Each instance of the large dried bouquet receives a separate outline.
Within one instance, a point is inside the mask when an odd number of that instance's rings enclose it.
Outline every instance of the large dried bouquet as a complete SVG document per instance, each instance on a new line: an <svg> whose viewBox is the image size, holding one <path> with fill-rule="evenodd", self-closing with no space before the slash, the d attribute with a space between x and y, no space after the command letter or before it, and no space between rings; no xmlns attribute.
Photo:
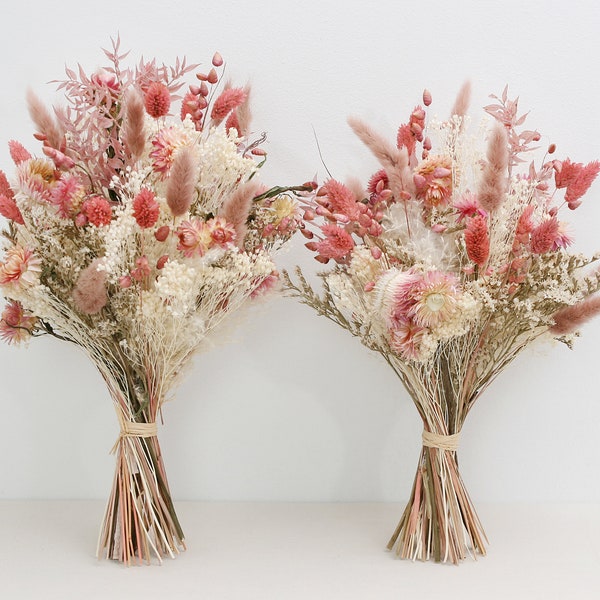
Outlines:
<svg viewBox="0 0 600 600"><path fill-rule="evenodd" d="M288 288L302 301L358 337L365 346L380 353L402 381L423 420L423 446L410 500L388 546L404 558L458 562L470 553L485 553L485 535L459 474L457 452L462 424L483 390L527 346L539 337L555 337L570 345L573 333L584 321L600 311L600 277L597 270L588 268L600 255L590 258L567 251L573 239L562 217L567 210L577 208L600 169L598 161L587 164L551 157L556 150L552 144L539 165L526 159L540 138L539 132L523 129L525 115L518 114L518 104L504 92L484 109L493 118L480 129L470 124L466 112L470 86L464 85L448 120L437 122L426 118L432 95L426 91L407 123L400 126L394 145L359 120L350 118L350 125L383 166L371 177L365 190L356 180L345 184L330 178L305 207L303 232L310 241L306 245L321 263L333 262L335 267L321 274L323 293L317 293L299 269L297 280L287 278Z"/></svg>
<svg viewBox="0 0 600 600"><path fill-rule="evenodd" d="M64 92L68 105L49 111L33 93L28 94L29 109L43 153L34 157L19 141L8 143L17 170L11 181L0 171L0 212L7 220L4 257L0 263L0 286L8 302L1 319L0 335L12 344L43 333L78 345L91 357L108 386L120 423L120 434L115 447L117 466L97 553L129 563L176 555L184 546L184 537L172 503L157 436L156 420L177 379L203 340L219 323L251 299L273 287L279 277L271 256L294 232L299 222L296 202L289 188L263 188L256 175L267 155L260 147L265 135L253 138L250 127L249 87L235 87L223 81L223 60L217 52L207 73L179 59L173 67L142 59L135 67L125 69L118 39L106 53L110 64L88 76L80 66L76 72L67 68L67 79L58 85ZM178 97L186 75L196 70L193 82Z"/></svg>

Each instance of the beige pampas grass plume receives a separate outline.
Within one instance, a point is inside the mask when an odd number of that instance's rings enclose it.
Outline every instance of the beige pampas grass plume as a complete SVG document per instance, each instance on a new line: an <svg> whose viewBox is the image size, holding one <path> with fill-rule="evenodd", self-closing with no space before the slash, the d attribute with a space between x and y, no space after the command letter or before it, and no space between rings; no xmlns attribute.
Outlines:
<svg viewBox="0 0 600 600"><path fill-rule="evenodd" d="M468 110L470 104L471 90L471 85L469 81L466 81L460 89L451 112L452 116L457 115L455 116L464 117Z"/></svg>
<svg viewBox="0 0 600 600"><path fill-rule="evenodd" d="M58 150L62 149L64 137L64 133L57 121L42 102L32 90L28 90L26 97L30 116L38 130L38 134L42 136L45 142L51 147Z"/></svg>
<svg viewBox="0 0 600 600"><path fill-rule="evenodd" d="M106 272L98 269L101 259L96 259L87 267L81 272L72 293L73 300L76 307L79 311L85 314L96 314L105 306L108 300L106 289Z"/></svg>
<svg viewBox="0 0 600 600"><path fill-rule="evenodd" d="M556 312L553 317L555 323L550 329L551 333L557 335L565 335L573 332L586 322L600 313L600 295L589 297L574 305L566 307Z"/></svg>
<svg viewBox="0 0 600 600"><path fill-rule="evenodd" d="M507 182L509 158L509 151L506 130L502 124L497 123L491 133L487 150L487 161L484 167L481 181L478 192L478 197L479 203L483 209L490 213L496 211L502 203L507 189Z"/></svg>
<svg viewBox="0 0 600 600"><path fill-rule="evenodd" d="M196 167L192 149L185 146L178 150L172 165L167 186L166 197L167 203L171 211L174 216L180 216L186 213L189 209L192 203L194 195L196 180Z"/></svg>

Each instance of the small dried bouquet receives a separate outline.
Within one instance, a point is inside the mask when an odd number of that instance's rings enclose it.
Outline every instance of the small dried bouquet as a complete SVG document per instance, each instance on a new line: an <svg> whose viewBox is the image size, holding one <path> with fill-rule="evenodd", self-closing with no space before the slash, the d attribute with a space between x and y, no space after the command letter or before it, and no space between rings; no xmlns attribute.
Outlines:
<svg viewBox="0 0 600 600"><path fill-rule="evenodd" d="M253 137L250 127L249 87L235 87L223 81L224 60L216 53L207 73L179 59L173 67L142 59L135 67L125 69L118 39L106 53L109 65L89 75L81 68L66 71L67 78L57 86L64 91L67 104L49 111L32 92L27 101L42 153L33 156L19 141L8 142L17 171L10 180L0 171L0 212L8 221L0 270L0 287L8 302L1 317L0 335L11 344L44 334L76 344L89 355L107 384L118 416L121 431L115 447L117 467L98 547L98 554L129 563L176 555L184 546L184 538L172 502L157 436L156 422L162 406L193 353L217 325L251 299L271 289L279 278L271 256L295 231L300 221L292 188L264 188L257 174L267 155L260 147L265 135ZM184 88L185 76L194 71L193 83Z"/></svg>
<svg viewBox="0 0 600 600"><path fill-rule="evenodd" d="M320 274L323 292L317 293L299 270L295 280L286 275L288 288L303 302L357 336L365 346L380 353L402 381L423 420L423 446L410 500L388 547L404 558L458 562L470 553L485 554L485 535L459 474L457 452L462 424L483 390L529 344L542 336L553 336L570 345L573 334L582 323L600 311L600 278L597 267L589 268L600 256L587 257L568 251L573 239L563 216L578 207L600 169L600 162L578 163L566 157L555 160L552 144L539 164L527 158L541 134L524 129L525 115L519 114L517 101L509 99L507 89L484 110L493 118L480 129L470 124L466 113L470 86L464 85L448 120L437 122L426 118L432 95L427 91L392 143L355 118L348 120L353 130L377 158L382 168L372 175L365 190L359 182L327 181L305 205L303 233L309 240L306 246L322 264L333 263L333 268Z"/></svg>

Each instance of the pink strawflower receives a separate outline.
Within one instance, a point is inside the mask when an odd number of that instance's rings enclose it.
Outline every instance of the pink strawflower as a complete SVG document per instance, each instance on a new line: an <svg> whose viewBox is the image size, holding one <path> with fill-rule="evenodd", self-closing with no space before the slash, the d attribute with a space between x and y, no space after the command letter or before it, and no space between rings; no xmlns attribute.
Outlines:
<svg viewBox="0 0 600 600"><path fill-rule="evenodd" d="M37 317L26 315L20 302L16 301L11 301L5 308L0 318L0 337L9 344L18 344L28 339L32 334L37 322Z"/></svg>
<svg viewBox="0 0 600 600"><path fill-rule="evenodd" d="M18 165L32 158L31 154L30 154L20 142L14 140L8 141L10 155L15 164Z"/></svg>
<svg viewBox="0 0 600 600"><path fill-rule="evenodd" d="M321 229L326 238L316 243L316 249L319 255L325 259L332 259L339 261L346 257L352 250L355 245L353 238L345 229L333 224L325 224Z"/></svg>
<svg viewBox="0 0 600 600"><path fill-rule="evenodd" d="M41 269L41 260L30 249L21 247L18 243L8 249L5 253L4 262L0 262L0 285L5 285L15 287L28 287L36 284L39 280Z"/></svg>
<svg viewBox="0 0 600 600"><path fill-rule="evenodd" d="M218 217L210 219L206 223L212 242L210 246L219 246L217 247L225 248L235 240L236 236L236 231L233 225L229 223L222 217Z"/></svg>
<svg viewBox="0 0 600 600"><path fill-rule="evenodd" d="M441 271L429 271L424 274L413 292L415 303L407 314L414 319L416 324L425 327L433 327L449 319L454 315L457 308L457 301L460 295L459 282L454 274Z"/></svg>
<svg viewBox="0 0 600 600"><path fill-rule="evenodd" d="M574 305L566 307L558 311L553 315L554 325L550 328L550 332L556 335L563 335L571 333L577 329L588 320L600 313L600 294L586 298L582 301Z"/></svg>
<svg viewBox="0 0 600 600"><path fill-rule="evenodd" d="M110 204L104 197L98 196L92 196L84 201L82 207L82 211L85 215L91 224L97 227L108 225L112 219L112 209Z"/></svg>
<svg viewBox="0 0 600 600"><path fill-rule="evenodd" d="M85 188L77 176L66 174L56 184L52 190L50 196L50 202L57 207L58 213L61 218L67 219L71 218L80 211L85 194Z"/></svg>
<svg viewBox="0 0 600 600"><path fill-rule="evenodd" d="M161 82L155 81L149 84L145 92L144 101L146 112L152 117L156 119L167 115L168 114L171 102L171 98L169 90L165 84Z"/></svg>
<svg viewBox="0 0 600 600"><path fill-rule="evenodd" d="M13 221L18 224L24 225L23 217L14 199L3 194L0 194L0 214L9 220Z"/></svg>
<svg viewBox="0 0 600 600"><path fill-rule="evenodd" d="M559 235L559 223L555 216L544 221L531 231L530 246L531 252L535 254L543 254L552 250L555 249L555 245L560 236Z"/></svg>
<svg viewBox="0 0 600 600"><path fill-rule="evenodd" d="M558 230L557 235L554 241L553 250L559 250L557 249L565 248L573 243L573 238L566 223L559 221L558 226Z"/></svg>
<svg viewBox="0 0 600 600"><path fill-rule="evenodd" d="M424 328L416 323L411 319L403 318L398 320L394 328L390 330L390 346L396 352L407 359L412 360L418 359L420 354L420 347L425 332Z"/></svg>
<svg viewBox="0 0 600 600"><path fill-rule="evenodd" d="M243 88L228 88L223 91L215 101L211 113L211 118L217 125L233 110L245 102L247 95Z"/></svg>
<svg viewBox="0 0 600 600"><path fill-rule="evenodd" d="M107 276L106 271L97 269L101 259L95 259L92 263L81 272L72 293L73 300L76 308L84 314L97 314L106 304L108 300L106 289L106 280Z"/></svg>
<svg viewBox="0 0 600 600"><path fill-rule="evenodd" d="M582 163L573 163L568 158L560 163L555 163L555 183L557 188L566 188L565 199L570 209L575 209L581 204L580 200L588 190L600 171L600 161L595 161L591 162L584 166Z"/></svg>
<svg viewBox="0 0 600 600"><path fill-rule="evenodd" d="M162 180L167 176L173 163L176 151L190 143L189 138L185 131L174 127L163 127L153 139L151 143L154 148L150 154L154 171L160 174Z"/></svg>
<svg viewBox="0 0 600 600"><path fill-rule="evenodd" d="M450 157L441 155L432 155L422 161L414 171L415 176L414 180L417 198L422 199L426 207L430 208L435 207L443 207L447 205L452 195L453 184L452 179L452 161Z"/></svg>
<svg viewBox="0 0 600 600"><path fill-rule="evenodd" d="M158 219L160 211L160 207L153 192L147 188L142 188L133 201L133 215L140 228L149 228L154 226Z"/></svg>
<svg viewBox="0 0 600 600"><path fill-rule="evenodd" d="M490 241L487 223L487 219L480 214L468 220L464 235L467 254L470 260L480 267L483 267L488 260L490 248Z"/></svg>
<svg viewBox="0 0 600 600"><path fill-rule="evenodd" d="M183 221L179 226L175 232L179 240L177 248L180 251L188 258L195 256L203 256L209 248L212 241L210 231L205 222L198 218L193 218L195 219Z"/></svg>
<svg viewBox="0 0 600 600"><path fill-rule="evenodd" d="M469 192L465 192L459 199L455 200L452 206L458 213L457 221L461 223L464 219L474 217L478 215L485 216L486 214L479 204L476 194Z"/></svg>
<svg viewBox="0 0 600 600"><path fill-rule="evenodd" d="M51 192L56 180L56 172L54 164L46 159L33 158L20 164L17 168L17 177L21 191L35 200L41 202L49 201Z"/></svg>

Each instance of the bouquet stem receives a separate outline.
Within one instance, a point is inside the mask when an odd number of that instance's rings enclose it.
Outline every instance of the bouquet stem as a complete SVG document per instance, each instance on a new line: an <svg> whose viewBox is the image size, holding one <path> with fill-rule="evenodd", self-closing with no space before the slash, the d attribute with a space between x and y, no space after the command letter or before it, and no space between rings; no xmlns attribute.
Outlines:
<svg viewBox="0 0 600 600"><path fill-rule="evenodd" d="M428 560L432 559L436 562L450 562L457 564L469 554L475 558L477 554L486 555L485 546L488 542L482 526L467 492L459 472L456 449L459 436L434 435L424 431L424 442L410 499L401 519L387 546L389 550L393 549L402 558L414 560Z"/></svg>
<svg viewBox="0 0 600 600"><path fill-rule="evenodd" d="M97 556L118 560L128 565L147 563L155 556L160 563L165 556L173 557L185 548L184 536L173 505L154 423L130 423L124 428L122 423L121 434L115 446L117 461L113 484L98 542Z"/></svg>

